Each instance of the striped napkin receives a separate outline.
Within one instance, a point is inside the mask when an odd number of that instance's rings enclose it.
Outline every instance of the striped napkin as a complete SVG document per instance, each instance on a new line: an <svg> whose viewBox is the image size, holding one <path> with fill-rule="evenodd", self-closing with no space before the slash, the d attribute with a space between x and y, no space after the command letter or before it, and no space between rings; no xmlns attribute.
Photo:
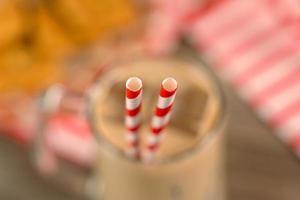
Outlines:
<svg viewBox="0 0 300 200"><path fill-rule="evenodd" d="M292 148L300 158L300 0L253 0L249 1L233 0L205 0L206 4L193 0L175 0L177 1L163 0L153 14L165 18L150 23L150 27L156 31L156 35L168 38L167 42L162 42L157 39L151 40L159 44L154 51L164 52L165 49L171 49L174 41L184 34L192 41L192 45L202 54L221 77L230 83L243 100L249 104L261 119L270 125L278 137ZM166 21L171 23L162 25Z"/></svg>
<svg viewBox="0 0 300 200"><path fill-rule="evenodd" d="M252 107L260 118L269 124L279 138L286 143L300 156L300 0L254 0L248 1L230 0L222 1L206 12L189 20L188 33L192 39L197 50L206 56L219 75L226 80L229 81L238 94Z"/></svg>

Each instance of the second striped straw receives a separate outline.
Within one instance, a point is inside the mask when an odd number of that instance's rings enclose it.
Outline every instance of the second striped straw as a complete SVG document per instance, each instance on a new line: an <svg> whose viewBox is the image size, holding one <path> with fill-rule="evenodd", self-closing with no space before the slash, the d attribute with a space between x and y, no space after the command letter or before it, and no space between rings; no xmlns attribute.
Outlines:
<svg viewBox="0 0 300 200"><path fill-rule="evenodd" d="M139 157L139 151L138 146L139 148L138 132L141 125L141 116L140 109L141 111L142 93L143 91L142 86L142 82L139 78L135 77L132 77L127 80L126 85L126 108L125 125L127 130L125 136L127 144L127 147L126 152L129 157L133 159L138 159Z"/></svg>
<svg viewBox="0 0 300 200"><path fill-rule="evenodd" d="M144 162L149 162L153 159L156 152L159 147L162 135L162 132L168 123L170 119L171 113L171 109L173 105L175 99L177 87L177 81L173 78L169 77L169 78L164 79L161 85L160 92L154 116L153 117L150 125L151 127L151 131L147 139L146 149L143 153L142 158Z"/></svg>

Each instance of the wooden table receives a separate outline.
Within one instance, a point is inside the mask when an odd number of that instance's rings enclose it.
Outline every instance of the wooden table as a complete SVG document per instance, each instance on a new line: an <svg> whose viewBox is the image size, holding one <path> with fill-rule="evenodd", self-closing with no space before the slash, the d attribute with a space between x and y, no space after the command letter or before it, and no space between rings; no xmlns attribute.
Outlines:
<svg viewBox="0 0 300 200"><path fill-rule="evenodd" d="M228 190L229 200L296 200L300 199L300 162L273 136L271 131L262 123L257 120L254 114L229 91L227 93L231 116L228 129L227 140L227 158ZM39 177L32 167L27 155L22 148L8 142L7 140L1 139L0 142L0 199L7 200L77 200L78 198L57 189L49 184Z"/></svg>
<svg viewBox="0 0 300 200"><path fill-rule="evenodd" d="M228 160L227 165L229 193L229 199L238 200L296 200L300 199L300 163L297 157L293 154L276 138L268 127L257 119L254 113L249 110L249 108L242 103L229 91L228 99L230 106L231 117L228 132Z"/></svg>

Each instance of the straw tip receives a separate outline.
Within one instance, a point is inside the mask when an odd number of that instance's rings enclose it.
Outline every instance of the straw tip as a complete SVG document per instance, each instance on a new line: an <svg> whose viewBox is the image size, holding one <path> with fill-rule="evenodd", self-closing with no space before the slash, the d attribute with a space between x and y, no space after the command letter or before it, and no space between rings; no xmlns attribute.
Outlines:
<svg viewBox="0 0 300 200"><path fill-rule="evenodd" d="M130 90L135 92L136 91L140 90L142 87L142 82L140 78L136 77L131 77L127 79L126 84L126 88L128 88Z"/></svg>
<svg viewBox="0 0 300 200"><path fill-rule="evenodd" d="M162 83L163 88L168 91L171 92L177 89L178 84L176 80L172 77L168 77L164 79Z"/></svg>

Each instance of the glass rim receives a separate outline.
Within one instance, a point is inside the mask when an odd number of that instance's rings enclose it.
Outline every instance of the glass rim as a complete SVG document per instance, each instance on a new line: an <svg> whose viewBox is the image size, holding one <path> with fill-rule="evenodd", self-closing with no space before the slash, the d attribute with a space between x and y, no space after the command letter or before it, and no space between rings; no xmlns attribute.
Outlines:
<svg viewBox="0 0 300 200"><path fill-rule="evenodd" d="M189 155L201 150L203 148L208 145L209 141L210 141L219 134L224 127L228 117L228 107L227 102L224 91L218 78L208 66L210 66L200 57L194 58L191 56L185 56L177 57L168 56L164 60L181 61L189 63L193 66L198 70L202 70L203 72L208 78L209 83L215 91L213 92L216 94L219 105L219 114L216 121L214 122L212 127L205 133L203 138L194 146L174 155L170 155L165 158L159 159L149 163L145 163L139 160L130 160L123 150L117 147L110 142L109 142L107 138L101 136L101 132L96 125L96 118L94 110L93 101L95 94L100 91L98 86L101 81L101 76L96 79L91 85L87 92L86 99L86 114L92 133L96 139L98 144L105 147L111 152L117 156L129 162L137 163L143 165L155 165L172 163L179 160L183 160L185 158ZM122 64L127 64L131 62L135 62L142 59L146 59L153 58L150 56L142 56L137 58L119 62L114 64L108 71L113 70L115 66Z"/></svg>

